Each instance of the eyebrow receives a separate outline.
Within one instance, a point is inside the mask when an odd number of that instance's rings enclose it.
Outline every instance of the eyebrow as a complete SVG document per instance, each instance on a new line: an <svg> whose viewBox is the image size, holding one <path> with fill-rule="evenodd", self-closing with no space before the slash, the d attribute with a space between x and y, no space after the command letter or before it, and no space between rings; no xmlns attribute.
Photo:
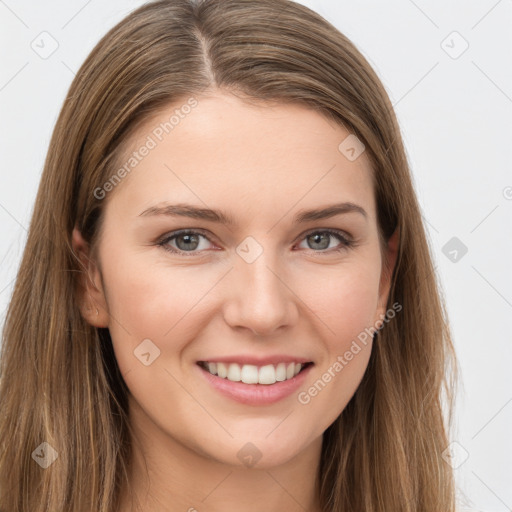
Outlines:
<svg viewBox="0 0 512 512"><path fill-rule="evenodd" d="M235 226L236 222L234 218L221 210L197 207L192 205L182 203L178 204L161 203L150 207L139 214L139 217L164 216L171 216L186 217L219 223L229 226ZM317 209L301 210L293 217L293 224L307 223L306 222L325 219L342 214L353 213L360 213L365 219L369 218L367 212L360 206L351 202L342 202Z"/></svg>

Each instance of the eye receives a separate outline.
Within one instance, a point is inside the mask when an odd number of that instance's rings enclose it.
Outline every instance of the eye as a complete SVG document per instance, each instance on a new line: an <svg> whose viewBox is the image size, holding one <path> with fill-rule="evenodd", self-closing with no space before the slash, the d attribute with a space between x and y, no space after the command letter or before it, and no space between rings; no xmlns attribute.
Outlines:
<svg viewBox="0 0 512 512"><path fill-rule="evenodd" d="M315 250L314 252L325 252L329 253L342 251L354 246L355 242L346 236L341 232L337 230L316 230L305 235L304 240L312 245L312 249L320 249L320 251ZM332 248L326 251L329 247L331 238L335 238L342 244L337 247Z"/></svg>
<svg viewBox="0 0 512 512"><path fill-rule="evenodd" d="M202 250L206 250L207 242L211 242L207 236L198 230L180 230L170 234L156 244L171 253L195 256L201 255ZM310 241L311 248L314 252L325 253L339 252L355 246L355 242L347 237L342 231L330 230L318 230L310 232L301 238L307 242ZM329 248L330 242L333 238L337 239L340 243L339 247ZM201 243L201 239L206 240L206 243Z"/></svg>
<svg viewBox="0 0 512 512"><path fill-rule="evenodd" d="M204 244L201 244L201 238L210 241L208 237L196 230L180 230L182 231L173 232L158 243L159 246L172 253L176 253L180 254L185 253L193 253L190 255L194 255L199 251L195 251L196 248L205 249ZM176 242L177 248L169 245L170 242Z"/></svg>

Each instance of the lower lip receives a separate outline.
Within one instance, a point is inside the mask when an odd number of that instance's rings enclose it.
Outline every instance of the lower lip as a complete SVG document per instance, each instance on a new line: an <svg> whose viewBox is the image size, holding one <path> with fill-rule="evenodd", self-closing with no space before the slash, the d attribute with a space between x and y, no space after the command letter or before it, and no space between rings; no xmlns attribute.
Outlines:
<svg viewBox="0 0 512 512"><path fill-rule="evenodd" d="M279 401L295 392L304 382L313 364L308 366L291 379L283 381L278 381L272 385L258 384L248 384L241 382L235 382L213 375L197 364L195 364L211 386L225 396L235 401L249 405L268 405Z"/></svg>

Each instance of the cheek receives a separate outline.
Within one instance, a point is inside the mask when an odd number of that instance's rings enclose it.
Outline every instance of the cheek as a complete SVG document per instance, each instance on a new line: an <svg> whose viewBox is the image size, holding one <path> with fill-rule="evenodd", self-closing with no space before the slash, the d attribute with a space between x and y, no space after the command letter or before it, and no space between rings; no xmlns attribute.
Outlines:
<svg viewBox="0 0 512 512"><path fill-rule="evenodd" d="M324 335L331 349L340 350L363 330L373 325L378 302L380 267L376 258L359 259L340 264L338 268L333 266L316 271L313 277L309 271L309 277L305 277L305 273L296 280L294 291L303 302L315 314L310 318L316 318L315 323Z"/></svg>
<svg viewBox="0 0 512 512"><path fill-rule="evenodd" d="M310 429L323 429L332 424L343 410L355 393L366 370L371 355L373 330L371 331L378 302L378 286L379 280L378 268L362 265L358 268L347 269L337 275L319 282L323 286L309 296L309 305L322 321L318 324L321 328L320 337L325 349L321 360L315 369L314 377L298 392L297 400L307 413L304 417ZM317 423L321 417L321 426Z"/></svg>
<svg viewBox="0 0 512 512"><path fill-rule="evenodd" d="M300 286L301 298L315 314L312 318L317 318L316 326L320 330L315 334L323 343L323 356L316 369L314 386L301 390L303 399L300 403L309 404L318 414L329 415L328 422L333 421L343 409L355 392L366 369L371 354L374 319L378 304L380 269L379 259L368 253L367 257L355 258L339 266L336 270L332 267L316 275L313 286L304 279Z"/></svg>
<svg viewBox="0 0 512 512"><path fill-rule="evenodd" d="M109 329L120 368L127 370L135 364L134 351L144 339L150 339L162 353L171 345L173 351L179 352L187 342L187 328L193 318L197 319L197 312L201 305L201 299L215 283L214 275L197 272L197 269L181 267L173 269L158 262L148 265L147 254L134 254L127 256L121 251L112 251L104 262L103 270L110 317Z"/></svg>

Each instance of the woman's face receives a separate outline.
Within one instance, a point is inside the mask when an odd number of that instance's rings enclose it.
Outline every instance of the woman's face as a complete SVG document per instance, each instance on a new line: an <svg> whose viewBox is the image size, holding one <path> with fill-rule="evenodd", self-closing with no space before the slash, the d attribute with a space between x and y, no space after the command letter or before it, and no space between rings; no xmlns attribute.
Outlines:
<svg viewBox="0 0 512 512"><path fill-rule="evenodd" d="M109 328L117 361L130 392L130 414L136 430L175 442L198 455L228 464L270 467L288 461L317 441L342 411L358 387L368 363L373 341L366 330L381 325L390 281L383 271L383 255L379 249L375 202L368 158L351 134L314 111L298 105L253 106L220 91L214 96L198 96L196 105L185 109L186 100L165 110L139 128L117 170L127 163L120 184L105 186L105 210L96 268L92 270L97 288L88 289L94 313L97 306L100 314L87 317L95 325ZM230 377L237 379L237 362L253 364L239 369L245 381L257 377L276 384L232 382L200 367L199 361L224 362ZM336 215L302 215L311 210L322 210L345 203L358 206L341 208ZM291 362L312 362L304 371L287 381L296 371ZM81 237L75 230L73 243L79 249ZM194 233L171 237L184 228ZM233 221L225 224L213 210ZM222 364L210 366L222 374ZM392 261L396 247L389 248Z"/></svg>

